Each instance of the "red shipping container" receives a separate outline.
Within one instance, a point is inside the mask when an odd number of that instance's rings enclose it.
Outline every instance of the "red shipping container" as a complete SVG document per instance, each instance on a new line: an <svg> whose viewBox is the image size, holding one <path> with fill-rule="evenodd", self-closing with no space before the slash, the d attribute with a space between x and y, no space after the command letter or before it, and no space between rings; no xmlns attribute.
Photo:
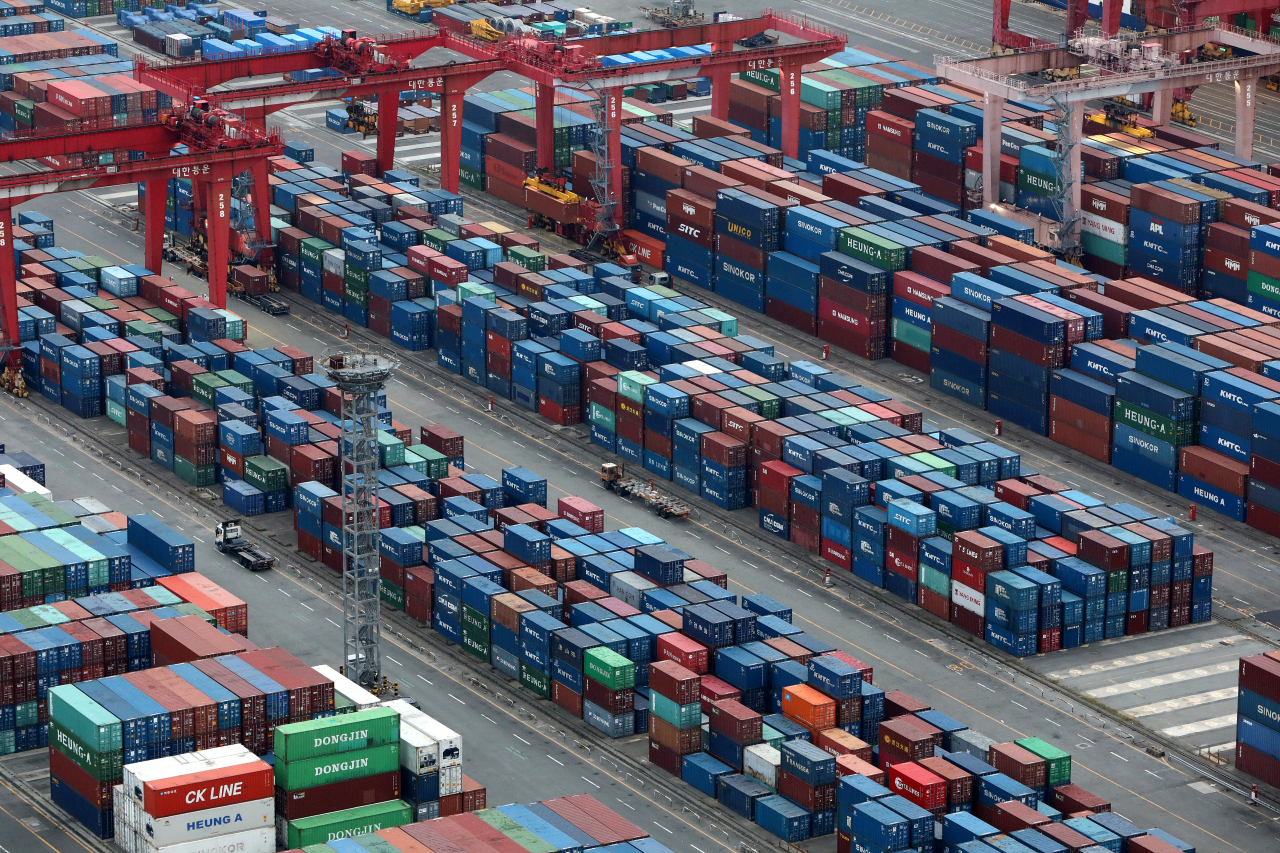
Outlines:
<svg viewBox="0 0 1280 853"><path fill-rule="evenodd" d="M701 695L701 678L697 673L671 660L650 663L650 689L669 699L682 705L700 701Z"/></svg>
<svg viewBox="0 0 1280 853"><path fill-rule="evenodd" d="M1051 788L1051 800L1049 804L1063 812L1078 812L1085 811L1095 813L1111 811L1111 804L1102 798L1074 784L1068 784Z"/></svg>
<svg viewBox="0 0 1280 853"><path fill-rule="evenodd" d="M708 652L705 646L684 635L672 632L659 636L656 643L657 656L662 660L670 660L698 674L705 674L708 669Z"/></svg>
<svg viewBox="0 0 1280 853"><path fill-rule="evenodd" d="M809 811L820 811L835 808L836 784L829 784L814 786L810 786L801 779L784 770L779 773L778 793Z"/></svg>
<svg viewBox="0 0 1280 853"><path fill-rule="evenodd" d="M734 699L721 699L710 703L708 715L711 729L727 736L738 744L747 745L758 742L761 737L763 722L763 717L760 713L749 708Z"/></svg>
<svg viewBox="0 0 1280 853"><path fill-rule="evenodd" d="M143 804L146 812L155 817L165 817L201 809L233 804L274 796L274 770L264 762L256 761L251 763L195 772L144 784L143 791Z"/></svg>
<svg viewBox="0 0 1280 853"><path fill-rule="evenodd" d="M923 808L930 810L945 807L947 803L947 784L945 780L914 762L903 762L890 767L886 772L887 787Z"/></svg>

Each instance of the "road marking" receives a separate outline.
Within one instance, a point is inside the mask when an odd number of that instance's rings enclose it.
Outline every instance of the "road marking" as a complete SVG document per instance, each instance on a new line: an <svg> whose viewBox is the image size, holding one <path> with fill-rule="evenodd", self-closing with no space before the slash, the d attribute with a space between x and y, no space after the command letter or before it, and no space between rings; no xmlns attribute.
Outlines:
<svg viewBox="0 0 1280 853"><path fill-rule="evenodd" d="M481 716L483 717L490 722L496 725L497 725L497 722L491 718L490 718L486 715L482 713Z"/></svg>
<svg viewBox="0 0 1280 853"><path fill-rule="evenodd" d="M326 616L326 621L328 621L336 627L341 627L340 625L327 617Z"/></svg>
<svg viewBox="0 0 1280 853"><path fill-rule="evenodd" d="M547 757L554 762L563 767L564 765L563 763L548 754Z"/></svg>
<svg viewBox="0 0 1280 853"><path fill-rule="evenodd" d="M531 743L518 735L513 733L513 737L514 737L527 745L531 745Z"/></svg>
<svg viewBox="0 0 1280 853"><path fill-rule="evenodd" d="M314 611L314 609L304 603L300 602L301 606L302 606L310 611Z"/></svg>
<svg viewBox="0 0 1280 853"><path fill-rule="evenodd" d="M205 540L204 540L197 536L193 536L193 538L194 538L202 544L205 544Z"/></svg>
<svg viewBox="0 0 1280 853"><path fill-rule="evenodd" d="M994 689L980 682L978 682L979 686L981 686L991 692L996 692Z"/></svg>
<svg viewBox="0 0 1280 853"><path fill-rule="evenodd" d="M785 583L786 582L782 579L776 576L777 575L770 574L770 577L778 581L779 582L781 582Z"/></svg>
<svg viewBox="0 0 1280 853"><path fill-rule="evenodd" d="M1049 673L1047 677L1056 680L1060 680L1150 663L1203 652L1205 645L1197 643L1192 645L1186 645L1161 649L1146 653L1126 656L1083 667ZM1215 638L1214 642L1244 640L1245 636L1237 634L1229 637Z"/></svg>
<svg viewBox="0 0 1280 853"><path fill-rule="evenodd" d="M691 848L698 852L699 853L705 853L701 849L696 846L697 845L690 844Z"/></svg>
<svg viewBox="0 0 1280 853"><path fill-rule="evenodd" d="M742 562L750 567L754 569L758 569L758 567L753 564L752 564L744 559L740 560Z"/></svg>
<svg viewBox="0 0 1280 853"><path fill-rule="evenodd" d="M800 589L799 591L809 597L813 597L812 594L803 589Z"/></svg>
<svg viewBox="0 0 1280 853"><path fill-rule="evenodd" d="M1231 714L1171 727L1163 730L1162 734L1172 737L1184 737L1192 734L1196 734L1221 728L1227 728L1235 725L1237 720L1237 714Z"/></svg>
<svg viewBox="0 0 1280 853"><path fill-rule="evenodd" d="M579 777L582 778L590 784L600 790L601 786L584 776Z"/></svg>
<svg viewBox="0 0 1280 853"><path fill-rule="evenodd" d="M101 480L105 481L103 477L99 474L96 472L92 472L94 476Z"/></svg>
<svg viewBox="0 0 1280 853"><path fill-rule="evenodd" d="M447 694L456 701L460 703L461 704L466 705L466 702L453 695L452 693Z"/></svg>
<svg viewBox="0 0 1280 853"><path fill-rule="evenodd" d="M687 531L689 535L694 537L700 539L701 537L691 531Z"/></svg>
<svg viewBox="0 0 1280 853"><path fill-rule="evenodd" d="M1220 663L1202 667L1138 679L1120 684L1109 685L1084 691L1085 695L1095 698L1103 698L1192 680L1237 671L1238 661L1226 661Z"/></svg>
<svg viewBox="0 0 1280 853"><path fill-rule="evenodd" d="M293 597L291 595L282 589L278 588L278 591L282 592L282 594L284 594L289 597Z"/></svg>
<svg viewBox="0 0 1280 853"><path fill-rule="evenodd" d="M1112 751L1109 753L1128 764L1129 760Z"/></svg>
<svg viewBox="0 0 1280 853"><path fill-rule="evenodd" d="M1054 721L1048 718L1044 718L1046 721L1058 727L1061 727L1061 724Z"/></svg>
<svg viewBox="0 0 1280 853"><path fill-rule="evenodd" d="M832 605L828 603L825 604L830 608L839 612L838 608L837 608Z"/></svg>
<svg viewBox="0 0 1280 853"><path fill-rule="evenodd" d="M117 486L113 484L110 486L118 491L122 492L123 490L121 489Z"/></svg>
<svg viewBox="0 0 1280 853"><path fill-rule="evenodd" d="M635 808L629 804L619 798L615 798L616 800L632 810L635 811Z"/></svg>
<svg viewBox="0 0 1280 853"><path fill-rule="evenodd" d="M655 821L654 820L654 825L657 826L670 834L675 834L670 830L664 826Z"/></svg>
<svg viewBox="0 0 1280 853"><path fill-rule="evenodd" d="M387 655L386 658L397 665L403 665L398 661L393 658L389 655Z"/></svg>
<svg viewBox="0 0 1280 853"><path fill-rule="evenodd" d="M1160 779L1159 775L1153 772L1148 769L1144 769L1144 772L1154 776L1158 779Z"/></svg>
<svg viewBox="0 0 1280 853"><path fill-rule="evenodd" d="M1238 699L1238 686L1232 686L1225 688L1156 702L1124 709L1120 712L1136 718L1140 718L1157 714L1166 713L1218 702Z"/></svg>
<svg viewBox="0 0 1280 853"><path fill-rule="evenodd" d="M523 449L524 445L517 441L511 440L510 443L516 446L522 447Z"/></svg>
<svg viewBox="0 0 1280 853"><path fill-rule="evenodd" d="M919 650L914 650L915 652L916 653L927 658L929 657L928 655L923 652Z"/></svg>
<svg viewBox="0 0 1280 853"><path fill-rule="evenodd" d="M420 674L416 676L428 684L433 686L433 682L432 682L421 675Z"/></svg>
<svg viewBox="0 0 1280 853"><path fill-rule="evenodd" d="M899 640L886 633L882 635L895 642L900 642Z"/></svg>
<svg viewBox="0 0 1280 853"><path fill-rule="evenodd" d="M73 464L75 464L79 467L85 470L85 466L81 465L78 461L73 460Z"/></svg>
<svg viewBox="0 0 1280 853"><path fill-rule="evenodd" d="M1023 705L1015 700L1011 700L1012 704L1014 704L1019 707L1025 710L1030 710L1026 707L1028 706Z"/></svg>

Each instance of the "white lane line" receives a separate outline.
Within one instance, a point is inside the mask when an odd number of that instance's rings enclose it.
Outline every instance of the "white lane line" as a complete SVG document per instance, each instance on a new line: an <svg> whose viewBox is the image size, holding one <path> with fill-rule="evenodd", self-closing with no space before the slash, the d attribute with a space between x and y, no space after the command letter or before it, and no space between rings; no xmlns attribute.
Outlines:
<svg viewBox="0 0 1280 853"><path fill-rule="evenodd" d="M1171 727L1163 730L1162 734L1172 737L1182 737L1222 728L1227 728L1235 725L1237 720L1237 714L1231 714L1185 724Z"/></svg>
<svg viewBox="0 0 1280 853"><path fill-rule="evenodd" d="M1196 707L1202 705L1231 700L1236 700L1238 696L1238 687L1233 686L1225 688L1123 709L1122 713L1138 718Z"/></svg>
<svg viewBox="0 0 1280 853"><path fill-rule="evenodd" d="M517 734L512 733L514 737L527 745L531 745L531 743Z"/></svg>
<svg viewBox="0 0 1280 853"><path fill-rule="evenodd" d="M882 635L895 642L899 642L901 641L897 639L886 633Z"/></svg>
<svg viewBox="0 0 1280 853"><path fill-rule="evenodd" d="M807 596L812 598L813 597L811 593L807 592L806 590L800 589L799 591Z"/></svg>
<svg viewBox="0 0 1280 853"><path fill-rule="evenodd" d="M205 544L205 540L204 540L197 536L193 536L193 538L200 542L201 544Z"/></svg>
<svg viewBox="0 0 1280 853"><path fill-rule="evenodd" d="M302 606L310 611L314 611L315 610L306 604L300 602L301 606Z"/></svg>
<svg viewBox="0 0 1280 853"><path fill-rule="evenodd" d="M770 574L770 577L778 581L779 582L781 582L785 583L786 582L782 579L776 576L777 575Z"/></svg>
<svg viewBox="0 0 1280 853"><path fill-rule="evenodd" d="M979 686L981 686L991 692L996 692L995 690L988 686L980 682L978 682Z"/></svg>
<svg viewBox="0 0 1280 853"><path fill-rule="evenodd" d="M688 531L689 535L694 537L700 539L701 537L691 531Z"/></svg>
<svg viewBox="0 0 1280 853"><path fill-rule="evenodd" d="M1119 759L1127 763L1129 762L1129 759L1123 757L1113 751L1109 753Z"/></svg>
<svg viewBox="0 0 1280 853"><path fill-rule="evenodd" d="M655 821L653 821L654 825L657 826L670 834L674 834L673 832Z"/></svg>
<svg viewBox="0 0 1280 853"><path fill-rule="evenodd" d="M1058 727L1061 727L1061 724L1054 721L1048 718L1044 718L1046 721Z"/></svg>
<svg viewBox="0 0 1280 853"><path fill-rule="evenodd" d="M456 701L460 703L461 704L466 705L466 702L453 695L452 693L447 694Z"/></svg>
<svg viewBox="0 0 1280 853"><path fill-rule="evenodd" d="M547 757L554 762L563 767L564 765L563 763L548 754Z"/></svg>
<svg viewBox="0 0 1280 853"><path fill-rule="evenodd" d="M403 664L393 658L389 655L386 655L387 659L396 664L402 666Z"/></svg>
<svg viewBox="0 0 1280 853"><path fill-rule="evenodd" d="M428 684L433 686L433 682L432 682L421 675L419 675L415 676L419 678Z"/></svg>
<svg viewBox="0 0 1280 853"><path fill-rule="evenodd" d="M727 554L731 553L726 549L718 545L714 546L723 552Z"/></svg>
<svg viewBox="0 0 1280 853"><path fill-rule="evenodd" d="M927 658L929 657L928 655L923 652L919 650L914 650L915 652L916 653Z"/></svg>
<svg viewBox="0 0 1280 853"><path fill-rule="evenodd" d="M486 715L482 713L481 716L483 717L490 722L496 725L497 725L497 722L491 718L490 718Z"/></svg>
<svg viewBox="0 0 1280 853"><path fill-rule="evenodd" d="M1096 698L1103 698L1203 678L1232 672L1238 669L1237 661L1225 661L1220 663L1202 667L1138 679L1120 684L1109 685L1084 691L1085 695Z"/></svg>
<svg viewBox="0 0 1280 853"><path fill-rule="evenodd" d="M99 474L96 472L92 472L94 476L101 480L105 481L103 477Z"/></svg>
<svg viewBox="0 0 1280 853"><path fill-rule="evenodd" d="M1087 667L1081 667L1049 673L1048 677L1055 680L1060 680L1105 672L1203 652L1204 646L1198 643L1191 645L1185 645L1160 649L1145 653L1121 657L1093 664ZM1216 639L1217 642L1244 640L1243 635L1236 635Z"/></svg>
<svg viewBox="0 0 1280 853"><path fill-rule="evenodd" d="M830 608L839 612L838 608L837 608L832 605L826 602L826 606Z"/></svg>
<svg viewBox="0 0 1280 853"><path fill-rule="evenodd" d="M1012 704L1014 704L1019 707L1025 710L1030 710L1026 707L1028 706L1023 705L1015 700L1011 700Z"/></svg>
<svg viewBox="0 0 1280 853"><path fill-rule="evenodd" d="M289 597L293 597L291 595L282 589L278 588L278 591L282 592L282 594L284 594Z"/></svg>
<svg viewBox="0 0 1280 853"><path fill-rule="evenodd" d="M326 616L326 620L336 627L341 627L340 625L327 617Z"/></svg>
<svg viewBox="0 0 1280 853"><path fill-rule="evenodd" d="M758 569L758 567L744 559L740 561L742 562L750 567L754 569Z"/></svg>
<svg viewBox="0 0 1280 853"><path fill-rule="evenodd" d="M620 803L634 811L637 810L632 806L619 798L614 798Z"/></svg>
<svg viewBox="0 0 1280 853"><path fill-rule="evenodd" d="M580 778L592 785L598 789L602 787L591 780L586 778L585 776L581 776Z"/></svg>
<svg viewBox="0 0 1280 853"><path fill-rule="evenodd" d="M78 461L73 460L73 464L75 464L79 467L85 470L85 466L81 465Z"/></svg>

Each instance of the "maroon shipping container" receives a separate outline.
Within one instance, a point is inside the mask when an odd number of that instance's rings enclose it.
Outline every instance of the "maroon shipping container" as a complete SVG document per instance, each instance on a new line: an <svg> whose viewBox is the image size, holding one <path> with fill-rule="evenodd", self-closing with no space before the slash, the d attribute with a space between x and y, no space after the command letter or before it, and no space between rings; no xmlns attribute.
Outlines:
<svg viewBox="0 0 1280 853"><path fill-rule="evenodd" d="M1009 801L995 805L994 811L995 820L993 825L1002 832L1007 834L1024 829L1037 827L1050 823L1051 819L1025 804L1018 801Z"/></svg>
<svg viewBox="0 0 1280 853"><path fill-rule="evenodd" d="M1129 564L1129 547L1126 543L1099 531L1090 530L1079 535L1077 556L1089 563L1107 571L1114 571L1127 568Z"/></svg>
<svg viewBox="0 0 1280 853"><path fill-rule="evenodd" d="M946 797L948 808L964 804L972 804L974 797L974 777L957 766L941 757L932 757L921 759L917 763L922 767L944 780L946 784Z"/></svg>
<svg viewBox="0 0 1280 853"><path fill-rule="evenodd" d="M816 786L810 786L801 779L784 770L779 772L778 793L809 811L820 811L835 808L836 784L827 784Z"/></svg>
<svg viewBox="0 0 1280 853"><path fill-rule="evenodd" d="M1236 765L1238 769L1270 785L1280 787L1280 760L1243 744L1236 743ZM1163 849L1159 850L1151 849L1135 848L1134 842L1142 839L1135 839L1130 842L1130 851L1142 850L1142 853L1166 853Z"/></svg>
<svg viewBox="0 0 1280 853"><path fill-rule="evenodd" d="M290 792L277 787L275 791L276 812L288 821L398 798L400 794L400 775L399 770Z"/></svg>
<svg viewBox="0 0 1280 853"><path fill-rule="evenodd" d="M956 534L953 540L953 548L956 556L973 566L985 572L997 571L1001 566L1003 548L999 543L979 533L967 531Z"/></svg>
<svg viewBox="0 0 1280 853"><path fill-rule="evenodd" d="M723 699L711 703L708 716L711 729L720 732L739 744L747 745L758 742L762 735L763 718L761 714L732 699Z"/></svg>
<svg viewBox="0 0 1280 853"><path fill-rule="evenodd" d="M1280 662L1263 654L1258 654L1241 658L1239 662L1239 676L1238 681L1240 688L1249 690L1272 701L1280 702Z"/></svg>
<svg viewBox="0 0 1280 853"><path fill-rule="evenodd" d="M1180 853L1179 849L1152 835L1144 835L1128 840L1128 853ZM1240 757L1241 750L1247 750L1256 754L1262 755L1248 748L1237 745L1237 766L1244 770ZM1280 780L1280 772L1275 772L1268 782L1274 784ZM1275 767L1280 771L1280 763L1273 759L1269 759Z"/></svg>
<svg viewBox="0 0 1280 853"><path fill-rule="evenodd" d="M987 762L1004 774L1029 787L1036 788L1044 787L1046 783L1046 761L1014 743L993 744L989 748Z"/></svg>
<svg viewBox="0 0 1280 853"><path fill-rule="evenodd" d="M1127 224L1130 206L1130 199L1102 188L1086 183L1081 186L1081 203L1083 208L1095 216L1123 224Z"/></svg>
<svg viewBox="0 0 1280 853"><path fill-rule="evenodd" d="M1072 853L1078 853L1088 847L1093 846L1094 842L1086 836L1060 823L1051 823L1037 827L1038 831L1064 846Z"/></svg>
<svg viewBox="0 0 1280 853"><path fill-rule="evenodd" d="M879 744L882 754L886 751L895 753L907 760L915 760L932 757L936 739L934 735L914 725L904 717L896 719L889 719L879 725Z"/></svg>
<svg viewBox="0 0 1280 853"><path fill-rule="evenodd" d="M1056 416L1051 416L1049 436L1053 440L1085 455L1103 462L1110 463L1112 448L1110 432L1111 421L1104 416L1089 412L1090 416L1097 419L1100 424L1105 422L1105 426L1094 429L1084 429L1079 426L1080 421L1069 421L1061 420ZM1050 397L1051 407L1060 400L1056 397ZM1076 406L1082 411L1088 411Z"/></svg>
<svg viewBox="0 0 1280 853"><path fill-rule="evenodd" d="M648 760L652 764L679 778L681 774L683 761L681 753L670 748L655 740L651 730L648 748Z"/></svg>
<svg viewBox="0 0 1280 853"><path fill-rule="evenodd" d="M584 677L584 699L615 715L626 713L634 710L635 689L629 688L618 690L613 690L589 677Z"/></svg>
<svg viewBox="0 0 1280 853"><path fill-rule="evenodd" d="M1111 811L1111 803L1073 783L1052 788L1049 804L1063 812L1077 812L1086 811L1095 813Z"/></svg>
<svg viewBox="0 0 1280 853"><path fill-rule="evenodd" d="M420 426L420 443L425 445L443 454L450 459L465 456L465 441L462 435L440 424Z"/></svg>
<svg viewBox="0 0 1280 853"><path fill-rule="evenodd" d="M1249 466L1239 461L1200 446L1191 446L1180 449L1179 471L1238 497L1245 497L1249 474Z"/></svg>
<svg viewBox="0 0 1280 853"><path fill-rule="evenodd" d="M990 331L990 345L992 349L999 349L1031 362L1042 368L1058 368L1066 365L1068 352L1065 344L1047 344L1035 341L1013 332L1004 327L992 324Z"/></svg>

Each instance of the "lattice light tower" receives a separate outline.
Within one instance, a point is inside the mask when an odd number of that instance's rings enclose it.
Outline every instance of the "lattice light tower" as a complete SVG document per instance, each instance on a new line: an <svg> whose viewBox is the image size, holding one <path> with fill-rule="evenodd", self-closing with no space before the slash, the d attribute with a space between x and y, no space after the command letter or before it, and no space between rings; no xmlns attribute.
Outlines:
<svg viewBox="0 0 1280 853"><path fill-rule="evenodd" d="M378 424L378 395L401 362L389 349L352 343L327 348L321 360L326 374L343 393L341 413L342 423L341 458L342 463L344 659L347 676L363 686L372 688L380 679L380 616L379 593L380 577L377 510Z"/></svg>

